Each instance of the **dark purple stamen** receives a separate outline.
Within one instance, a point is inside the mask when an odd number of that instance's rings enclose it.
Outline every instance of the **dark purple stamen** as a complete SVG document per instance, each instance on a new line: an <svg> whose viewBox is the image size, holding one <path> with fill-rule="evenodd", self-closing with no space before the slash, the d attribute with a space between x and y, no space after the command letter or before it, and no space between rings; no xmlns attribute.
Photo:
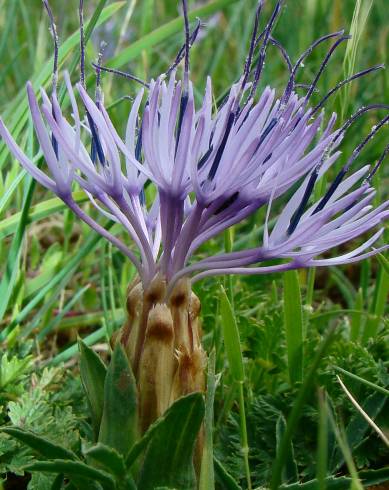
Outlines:
<svg viewBox="0 0 389 490"><path fill-rule="evenodd" d="M184 43L177 55L175 60L165 73L166 76L169 76L174 69L178 66L184 57L186 48L186 43ZM192 46L195 41L197 37L201 27L201 23L200 19L197 19L197 24L193 31L190 35L190 46Z"/></svg>
<svg viewBox="0 0 389 490"><path fill-rule="evenodd" d="M371 183L371 181L373 177L378 170L384 159L385 159L389 152L389 143L380 157L377 162L373 169L371 170L366 178L367 183Z"/></svg>
<svg viewBox="0 0 389 490"><path fill-rule="evenodd" d="M217 169L219 165L226 145L229 135L234 123L235 117L235 113L230 112L227 122L226 128L221 142L219 147L216 153L215 157L208 175L208 180L213 180L216 174Z"/></svg>
<svg viewBox="0 0 389 490"><path fill-rule="evenodd" d="M184 76L184 80L180 103L180 107L176 134L175 155L177 152L178 146L180 138L182 126L183 121L189 98L189 69L190 37L189 24L187 4L187 0L182 0L183 11L185 32L185 57Z"/></svg>
<svg viewBox="0 0 389 490"><path fill-rule="evenodd" d="M270 37L270 43L277 47L281 53L287 65L290 74L292 72L293 68L290 58L286 50L282 44L276 39L272 37Z"/></svg>
<svg viewBox="0 0 389 490"><path fill-rule="evenodd" d="M263 0L260 0L257 6L254 24L249 50L248 54L246 58L243 73L243 78L241 88L242 93L249 77L250 73L253 56L256 45L256 39L259 23L260 14L263 6Z"/></svg>
<svg viewBox="0 0 389 490"><path fill-rule="evenodd" d="M323 61L315 78L312 83L310 88L305 98L305 105L307 104L322 74L332 55L340 44L345 41L351 38L351 36L347 35L343 36L334 43L328 52Z"/></svg>
<svg viewBox="0 0 389 490"><path fill-rule="evenodd" d="M188 93L186 92L185 91L181 97L180 104L179 116L177 126L175 154L177 153L178 145L181 133L182 125L189 98Z"/></svg>
<svg viewBox="0 0 389 490"><path fill-rule="evenodd" d="M341 170L335 178L333 182L331 184L328 190L314 210L312 214L315 214L322 210L326 205L338 187L342 181L348 170L346 166L341 169Z"/></svg>
<svg viewBox="0 0 389 490"><path fill-rule="evenodd" d="M371 110L378 109L384 109L389 110L389 105L385 104L372 104L360 108L351 116L345 122L340 129L340 130L337 136L335 137L334 142L353 124L355 123L357 119L365 113Z"/></svg>
<svg viewBox="0 0 389 490"><path fill-rule="evenodd" d="M53 62L52 87L52 93L56 93L58 77L58 61L59 43L58 36L53 14L50 6L47 0L43 0L43 3L48 15L50 23L50 29L53 40L54 45Z"/></svg>
<svg viewBox="0 0 389 490"><path fill-rule="evenodd" d="M375 71L385 68L385 65L381 64L380 65L376 65L372 67L361 71L347 78L340 82L324 96L320 102L314 107L312 111L312 115L316 113L325 104L329 97L335 93L341 88L345 85L353 81L354 80L369 74Z"/></svg>
<svg viewBox="0 0 389 490"><path fill-rule="evenodd" d="M283 104L288 101L293 90L295 85L295 80L296 74L301 65L306 58L311 54L314 49L323 42L329 39L343 35L344 30L342 30L337 32L326 35L319 38L305 51L301 55L298 59L294 66L282 99Z"/></svg>
<svg viewBox="0 0 389 490"><path fill-rule="evenodd" d="M232 195L216 210L214 214L217 215L224 211L229 207L238 199L239 193L238 191Z"/></svg>
<svg viewBox="0 0 389 490"><path fill-rule="evenodd" d="M301 202L297 209L291 218L289 226L287 230L287 234L290 235L294 232L305 210L307 204L312 194L318 175L318 168L316 167L311 174L305 191Z"/></svg>
<svg viewBox="0 0 389 490"><path fill-rule="evenodd" d="M257 88L259 83L266 55L266 50L269 42L269 38L272 31L274 27L275 22L281 10L282 0L279 0L266 27L265 33L260 52L252 86L249 95L248 99L254 97Z"/></svg>
<svg viewBox="0 0 389 490"><path fill-rule="evenodd" d="M80 37L80 81L81 85L85 88L85 46L84 27L83 0L79 0L79 15Z"/></svg>
<svg viewBox="0 0 389 490"><path fill-rule="evenodd" d="M276 39L274 37L270 36L269 38L269 42L273 45L278 48L282 55L288 67L288 71L292 74L293 66L289 56L286 50L282 44ZM266 32L265 28L257 38L255 42L255 47L257 47L262 39Z"/></svg>
<svg viewBox="0 0 389 490"><path fill-rule="evenodd" d="M198 163L197 168L200 170L205 164L213 151L213 145L210 145L210 146L207 151L201 158Z"/></svg>
<svg viewBox="0 0 389 490"><path fill-rule="evenodd" d="M183 12L184 17L185 37L185 55L184 78L184 95L188 91L189 81L189 66L190 62L189 58L190 46L190 39L189 20L188 15L187 0L182 0Z"/></svg>
<svg viewBox="0 0 389 490"><path fill-rule="evenodd" d="M47 0L43 0L43 3L49 18L50 24L50 29L53 40L54 46L53 62L52 85L52 94L55 95L57 90L58 72L58 61L59 43L57 31L55 22L53 14L50 6ZM58 159L58 143L56 139L52 133L51 140L54 152ZM52 108L52 115L56 121L56 118L54 108Z"/></svg>
<svg viewBox="0 0 389 490"><path fill-rule="evenodd" d="M106 161L100 139L98 135L97 130L92 118L86 109L86 114L91 132L92 136L91 151L91 159L93 163L96 163L96 155L103 166Z"/></svg>
<svg viewBox="0 0 389 490"><path fill-rule="evenodd" d="M271 131L276 125L278 121L278 119L277 118L273 118L265 129L261 135L258 143L254 153L256 153L264 141Z"/></svg>
<svg viewBox="0 0 389 490"><path fill-rule="evenodd" d="M101 76L101 72L102 66L101 68L102 60L105 48L107 45L103 40L100 45L100 48L97 61L97 64L92 63L92 64L96 70L96 98L97 102L99 102L100 96Z"/></svg>
<svg viewBox="0 0 389 490"><path fill-rule="evenodd" d="M272 153L271 153L263 160L262 165L266 163L268 161L269 161L272 156Z"/></svg>
<svg viewBox="0 0 389 490"><path fill-rule="evenodd" d="M135 151L135 157L137 161L140 161L141 159L142 145L142 134L143 124L143 120L142 118L141 124L138 130L138 134L136 142Z"/></svg>
<svg viewBox="0 0 389 490"><path fill-rule="evenodd" d="M121 70L114 69L103 66L99 66L92 62L92 66L96 69L98 69L102 71L120 76L129 80L134 81L138 83L147 88L151 87L148 83L133 75L129 73L121 71Z"/></svg>
<svg viewBox="0 0 389 490"><path fill-rule="evenodd" d="M372 129L362 142L356 147L347 163L343 167L335 178L327 192L317 206L313 212L315 214L324 208L327 203L338 187L349 170L352 164L359 155L362 150L365 146L375 135L389 120L389 115L384 118L376 125Z"/></svg>

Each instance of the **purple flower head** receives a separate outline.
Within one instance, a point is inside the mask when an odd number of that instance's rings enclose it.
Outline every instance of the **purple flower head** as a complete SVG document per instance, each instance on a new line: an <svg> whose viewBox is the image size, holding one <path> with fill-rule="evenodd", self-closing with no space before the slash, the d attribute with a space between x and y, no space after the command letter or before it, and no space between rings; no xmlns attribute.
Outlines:
<svg viewBox="0 0 389 490"><path fill-rule="evenodd" d="M95 65L98 76L98 89L93 100L85 89L82 2L80 7L81 30L81 81L74 92L68 73L64 75L72 110L72 118L64 117L56 95L57 71L55 60L52 96L41 89L41 103L37 100L33 87L28 82L27 91L31 114L38 140L50 173L50 178L24 154L0 120L0 134L12 153L35 179L62 199L77 216L115 245L134 263L144 284L148 284L157 274L162 274L172 287L182 276L190 276L194 281L206 276L222 274L262 274L296 268L352 263L387 247L371 248L384 231L379 226L389 215L389 201L373 208L374 191L371 180L389 150L388 146L374 167L367 165L352 173L353 164L363 148L389 119L388 115L382 119L356 148L320 198L314 190L320 180L338 160L341 153L338 148L350 126L363 114L374 109L389 109L379 104L363 107L336 130L336 113L326 119L322 108L329 97L347 83L383 67L377 66L362 71L339 83L313 107L310 101L320 77L336 48L349 37L341 31L319 38L293 64L282 45L272 37L272 30L281 10L282 2L278 2L263 32L257 33L263 1L258 4L250 46L241 78L233 84L223 102L215 108L211 79L207 81L202 103L195 104L189 66L189 49L200 29L199 22L191 33L184 0L185 43L173 64L165 74L147 84L127 74ZM212 256L195 261L195 253L203 244L232 226L242 222L261 208L265 210L265 222L256 247ZM114 126L104 106L99 77L104 69L136 80L143 85L132 103L124 134ZM279 96L271 87L259 88L267 50L270 43L279 50L291 74L285 89ZM335 40L303 97L296 94L296 77L303 62L316 47L329 40ZM74 185L78 185L101 214L124 227L133 244L129 246L82 209L73 198ZM369 239L350 252L330 258L322 258L324 253L377 227ZM177 66L184 60L183 79L177 79ZM145 186L153 186L152 201L145 198ZM51 12L47 3L57 53L57 40ZM286 195L287 199L282 209L277 201ZM279 263L265 264L278 259Z"/></svg>

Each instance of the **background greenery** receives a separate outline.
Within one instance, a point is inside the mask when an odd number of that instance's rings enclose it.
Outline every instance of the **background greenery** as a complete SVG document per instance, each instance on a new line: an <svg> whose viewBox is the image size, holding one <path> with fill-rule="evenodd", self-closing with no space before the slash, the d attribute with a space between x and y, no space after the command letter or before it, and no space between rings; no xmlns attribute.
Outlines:
<svg viewBox="0 0 389 490"><path fill-rule="evenodd" d="M125 292L134 271L121 255L93 234L45 190L31 182L0 142L0 315L3 352L0 371L1 422L21 424L72 448L86 432L84 404L77 375L76 336L80 335L95 344L104 357L108 354L106 340L123 321ZM300 385L290 381L284 312L287 301L284 276L202 281L195 289L203 302L204 342L209 351L216 346L216 372L222 374L215 396L215 455L245 489L245 469L241 451L239 390L225 355L220 307L220 282L225 286L236 316L243 352L250 468L254 485L261 485L268 481L276 447L276 425L281 413L287 418ZM389 456L378 436L366 426L354 441L355 425L362 422L336 380L336 366L384 388L389 385L387 296L389 289L389 277L376 258L353 266L299 273L297 287L301 292L301 326L304 342L304 374L310 367L317 344L332 324L337 325L335 337L316 374L315 383L327 394L339 427L344 427L357 469L381 468ZM182 42L180 11L174 0L133 0L117 3L85 0L85 16L87 20L101 4L111 5L101 25L95 28L87 49L87 66L96 59L101 40L106 42L105 63L147 79L167 70ZM35 156L36 148L26 111L24 86L27 80L50 84L52 44L46 18L40 0L0 0L0 112L26 151ZM191 72L199 97L208 74L212 76L216 96L221 95L239 76L246 56L256 3L252 0L189 1L190 10L202 9L203 29L191 53ZM289 0L273 35L284 44L293 61L317 37L344 27L348 33L357 4L354 0ZM352 63L354 72L378 63L388 63L389 15L387 0L364 1L349 49L356 48L356 56ZM317 390L312 388L294 435L294 448L300 479L310 480L318 473L316 446L321 411ZM362 105L377 102L389 103L389 70L382 71L360 80L328 102L327 115L334 109L347 117ZM78 29L77 1L51 0L64 53L63 66L69 69L77 52L77 40L64 42ZM123 131L130 104L124 96L136 94L137 85L103 74L104 99L116 126ZM342 373L341 377L360 403L368 405L379 426L387 430L389 426L384 393ZM0 441L0 470L22 474L22 468L33 456L4 436ZM348 73L350 58L344 61L346 44L337 51L320 81L317 100ZM262 87L268 83L281 91L287 79L287 70L277 51L269 47ZM379 118L379 113L370 112L351 128L342 146L343 162ZM260 212L228 237L236 248L255 245L264 215ZM386 127L361 154L354 168L378 158L389 139ZM313 52L300 74L299 83L310 83L326 51L327 44ZM334 441L330 443L326 467L330 473L350 471ZM388 198L389 166L384 164L376 178L377 203ZM35 474L29 488L45 489L45 476ZM225 236L206 246L215 252L225 247ZM268 17L275 2L267 0L262 21ZM362 21L363 9L373 3L365 26ZM94 74L90 67L88 83L93 92Z"/></svg>

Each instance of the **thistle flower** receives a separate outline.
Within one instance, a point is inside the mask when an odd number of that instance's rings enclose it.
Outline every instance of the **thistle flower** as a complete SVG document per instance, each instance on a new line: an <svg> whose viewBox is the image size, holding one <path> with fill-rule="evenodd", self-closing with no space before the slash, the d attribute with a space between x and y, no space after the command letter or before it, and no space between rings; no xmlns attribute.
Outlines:
<svg viewBox="0 0 389 490"><path fill-rule="evenodd" d="M231 88L220 107L214 108L211 78L207 81L202 103L195 104L189 66L189 50L197 35L200 24L190 33L186 4L184 0L185 43L168 72L143 85L132 104L124 136L115 127L105 108L99 82L95 100L89 96L85 87L83 38L81 34L81 82L76 86L79 97L75 94L68 73L64 75L72 110L71 120L63 114L55 91L57 75L55 65L51 97L41 88L41 104L37 99L31 84L26 85L32 119L50 176L34 165L18 146L1 120L0 134L14 156L38 182L56 194L76 215L113 244L131 260L138 271L139 279L129 290L128 302L129 320L120 333L139 383L147 383L141 395L144 417L143 430L158 415L182 392L202 388L201 374L204 362L197 319L199 308L188 281L221 274L264 274L298 268L345 264L364 259L387 247L371 248L383 233L382 225L360 246L344 254L322 259L323 254L379 226L389 215L389 200L373 209L374 190L370 181L388 152L388 147L374 167L368 165L351 173L354 162L364 147L389 120L388 114L371 131L356 148L320 198L315 199L314 187L340 159L339 147L349 128L360 116L373 109L389 109L386 105L377 104L361 108L336 130L336 113L325 120L324 105L328 98L348 82L379 69L381 65L364 70L341 82L313 107L311 99L322 73L336 48L348 38L341 30L318 39L293 64L282 45L272 37L272 30L281 10L282 2L278 1L263 33L257 33L263 1L258 4L251 41L242 76ZM263 235L255 248L214 255L195 261L196 253L200 246L230 227L242 222L262 208L266 209ZM267 51L270 43L279 50L289 69L289 82L279 96L272 87L259 88ZM334 42L304 96L298 96L296 78L304 61L315 48L330 39ZM78 185L103 216L121 224L135 246L130 246L112 234L75 202L72 194L73 184ZM274 203L286 196L287 201L270 226ZM150 184L155 190L152 202L145 198L145 188ZM177 67L184 58L183 79L178 81ZM161 376L161 372L169 372L168 393ZM101 61L95 66L99 81L102 68ZM132 75L105 69L133 79ZM188 365L196 372L190 377ZM54 22L50 13L53 34Z"/></svg>

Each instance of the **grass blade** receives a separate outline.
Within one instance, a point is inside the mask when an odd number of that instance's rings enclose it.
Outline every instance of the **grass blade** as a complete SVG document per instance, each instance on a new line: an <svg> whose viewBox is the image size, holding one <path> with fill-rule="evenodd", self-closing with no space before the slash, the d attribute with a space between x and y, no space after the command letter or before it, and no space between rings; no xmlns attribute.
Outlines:
<svg viewBox="0 0 389 490"><path fill-rule="evenodd" d="M344 369L337 366L333 366L335 370L353 379L374 389L374 390L379 392L387 396L389 396L389 390L386 389L354 374Z"/></svg>
<svg viewBox="0 0 389 490"><path fill-rule="evenodd" d="M27 123L29 113L27 99L24 88L22 89L12 102L7 105L7 109L3 115L5 121L8 121L8 129L16 140ZM91 20L85 24L85 32L88 33L90 29L102 24L111 18L123 6L125 2L115 2L104 9L99 15L98 19ZM46 64L32 78L32 84L37 91L41 86L45 86L50 82L52 74L52 60L48 60ZM79 32L78 30L63 42L59 50L59 66L60 68L69 54L79 43ZM2 167L8 154L8 150L4 143L0 141L0 168Z"/></svg>
<svg viewBox="0 0 389 490"><path fill-rule="evenodd" d="M311 391L314 381L314 377L322 359L328 349L334 338L335 327L331 327L328 331L326 335L317 350L313 361L306 375L300 388L287 421L287 426L279 446L273 467L270 488L272 490L276 490L279 488L281 481L281 476L290 444L299 419L302 413L302 409L308 396Z"/></svg>
<svg viewBox="0 0 389 490"><path fill-rule="evenodd" d="M208 361L207 391L205 409L205 441L201 465L201 470L199 486L199 490L211 490L215 488L215 480L213 462L213 429L214 407L214 402L216 387L215 365L216 355L215 350L213 350L210 355Z"/></svg>
<svg viewBox="0 0 389 490"><path fill-rule="evenodd" d="M377 334L379 326L386 308L389 291L389 275L382 266L379 271L372 304L370 310L371 315L367 319L363 333L362 340L364 343L370 338L375 337Z"/></svg>
<svg viewBox="0 0 389 490"><path fill-rule="evenodd" d="M355 399L351 393L347 388L339 376L337 374L337 378L343 390L349 398L351 402L361 415L367 422L376 432L385 444L389 447L389 440L383 432L366 412L362 408Z"/></svg>
<svg viewBox="0 0 389 490"><path fill-rule="evenodd" d="M56 212L63 211L66 207L65 203L58 198L52 198L31 207L28 211L27 219L29 224L38 221L51 215ZM0 240L16 232L17 228L22 216L22 212L18 212L0 222ZM72 198L79 204L88 201L88 198L83 191L77 191L72 193Z"/></svg>
<svg viewBox="0 0 389 490"><path fill-rule="evenodd" d="M350 341L356 342L359 338L362 329L363 317L363 292L361 288L360 288L357 293L355 300L354 308L357 312L350 314Z"/></svg>
<svg viewBox="0 0 389 490"><path fill-rule="evenodd" d="M34 298L34 299L27 304L16 317L0 334L0 340L4 340L9 334L20 322L24 320L40 301L44 299L45 295L52 290L52 288L69 275L73 274L74 270L76 269L83 258L94 249L101 239L101 236L93 233L87 240L78 252L72 257L58 274L44 287L41 290ZM107 230L114 224L112 222L107 225Z"/></svg>
<svg viewBox="0 0 389 490"><path fill-rule="evenodd" d="M299 281L299 276L297 271L289 271L284 274L284 318L286 337L289 377L291 385L301 381L303 377L303 340L304 334L303 317L300 286Z"/></svg>
<svg viewBox="0 0 389 490"><path fill-rule="evenodd" d="M240 426L241 426L241 450L244 459L248 489L251 490L251 480L249 464L249 450L245 410L244 389L244 371L243 358L241 350L240 336L233 310L225 290L221 285L220 310L225 348L233 380L238 384L239 392Z"/></svg>
<svg viewBox="0 0 389 490"><path fill-rule="evenodd" d="M183 25L184 21L182 17L179 17L163 25L135 42L127 48L122 50L122 52L110 60L110 61L107 65L113 68L119 68L138 56L145 50L149 49L167 39L171 36L183 30ZM203 17L213 14L237 0L216 0L193 10L189 13L189 20L192 21L196 19L196 17Z"/></svg>

